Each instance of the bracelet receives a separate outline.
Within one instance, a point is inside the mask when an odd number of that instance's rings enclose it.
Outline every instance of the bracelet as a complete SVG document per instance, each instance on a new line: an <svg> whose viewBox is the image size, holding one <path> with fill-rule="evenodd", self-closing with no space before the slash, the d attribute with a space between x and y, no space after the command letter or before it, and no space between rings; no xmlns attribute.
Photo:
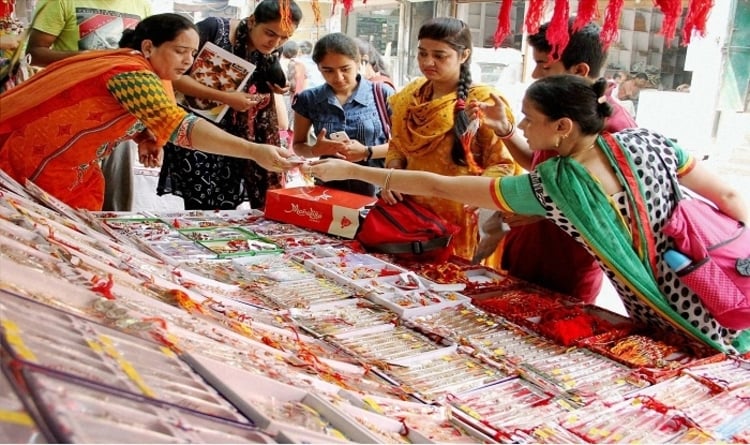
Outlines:
<svg viewBox="0 0 750 445"><path fill-rule="evenodd" d="M390 183L392 175L395 169L391 168L388 173L384 182L383 189L382 187L383 192L389 192Z"/></svg>
<svg viewBox="0 0 750 445"><path fill-rule="evenodd" d="M367 154L365 160L367 162L369 162L372 158L373 154L373 150L372 146L367 146L366 149Z"/></svg>
<svg viewBox="0 0 750 445"><path fill-rule="evenodd" d="M504 135L500 135L495 131L496 136L497 136L502 140L507 140L511 138L515 133L516 128L514 124L512 123L511 122L511 127L509 131L505 134Z"/></svg>

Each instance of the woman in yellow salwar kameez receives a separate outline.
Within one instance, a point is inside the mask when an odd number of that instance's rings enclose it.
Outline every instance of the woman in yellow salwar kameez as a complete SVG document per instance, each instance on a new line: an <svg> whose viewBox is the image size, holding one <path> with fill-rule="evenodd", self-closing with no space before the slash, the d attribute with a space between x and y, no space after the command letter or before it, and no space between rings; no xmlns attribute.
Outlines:
<svg viewBox="0 0 750 445"><path fill-rule="evenodd" d="M472 85L469 67L472 47L470 29L463 21L453 18L436 18L428 21L419 29L418 63L424 77L410 83L389 100L392 110L392 137L386 159L386 167L391 168L427 171L451 176L468 175L502 176L516 174L519 170L500 137L488 128L480 128L468 144L469 150L464 149L461 138L468 126L468 119L463 108L472 101L488 102L491 93L501 96L495 89L487 86ZM478 242L477 216L474 209L465 207L462 203L445 199L413 197L419 202L462 229L454 237L451 245L454 255L469 260L473 258ZM382 197L386 202L393 203L402 198L399 194L384 190Z"/></svg>

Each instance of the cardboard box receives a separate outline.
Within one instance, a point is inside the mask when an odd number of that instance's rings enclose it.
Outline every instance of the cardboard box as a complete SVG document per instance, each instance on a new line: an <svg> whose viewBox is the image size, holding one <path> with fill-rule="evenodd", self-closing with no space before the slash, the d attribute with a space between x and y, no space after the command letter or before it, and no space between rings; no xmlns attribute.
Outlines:
<svg viewBox="0 0 750 445"><path fill-rule="evenodd" d="M360 212L367 206L375 203L376 198L352 193L321 186L313 186L271 190L267 192L265 212L265 218L293 224L306 228L350 239L355 237L361 221Z"/></svg>

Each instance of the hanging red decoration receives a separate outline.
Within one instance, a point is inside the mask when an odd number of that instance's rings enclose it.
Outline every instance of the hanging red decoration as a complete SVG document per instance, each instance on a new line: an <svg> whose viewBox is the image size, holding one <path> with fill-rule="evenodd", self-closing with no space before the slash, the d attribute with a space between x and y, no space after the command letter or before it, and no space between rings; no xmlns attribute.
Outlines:
<svg viewBox="0 0 750 445"><path fill-rule="evenodd" d="M694 30L697 31L700 36L705 36L706 30L706 24L709 12L713 6L713 0L691 0L688 9L682 31L682 45L685 46L689 44Z"/></svg>
<svg viewBox="0 0 750 445"><path fill-rule="evenodd" d="M15 5L15 0L0 0L0 18L10 18L14 11Z"/></svg>
<svg viewBox="0 0 750 445"><path fill-rule="evenodd" d="M579 30L589 23L599 17L598 4L598 0L580 0L577 11L576 18L574 22L572 30L575 32Z"/></svg>
<svg viewBox="0 0 750 445"><path fill-rule="evenodd" d="M569 24L569 5L568 0L556 0L553 15L546 33L546 39L551 47L550 55L551 59L547 61L550 63L559 60L570 39Z"/></svg>
<svg viewBox="0 0 750 445"><path fill-rule="evenodd" d="M536 34L540 26L544 11L545 5L546 0L530 0L529 2L528 9L525 20L525 27L528 34Z"/></svg>
<svg viewBox="0 0 750 445"><path fill-rule="evenodd" d="M661 9L664 16L662 23L661 32L664 36L667 47L671 46L671 42L675 35L677 23L682 7L682 0L654 0L654 4Z"/></svg>
<svg viewBox="0 0 750 445"><path fill-rule="evenodd" d="M498 22L496 30L494 34L493 46L496 48L500 47L505 39L511 32L511 26L510 19L513 0L503 0L498 13Z"/></svg>
<svg viewBox="0 0 750 445"><path fill-rule="evenodd" d="M344 12L347 16L354 8L354 0L342 0L342 1L344 8Z"/></svg>
<svg viewBox="0 0 750 445"><path fill-rule="evenodd" d="M622 10L624 4L624 0L610 0L605 11L605 17L600 36L605 50L618 38L618 28L619 20Z"/></svg>

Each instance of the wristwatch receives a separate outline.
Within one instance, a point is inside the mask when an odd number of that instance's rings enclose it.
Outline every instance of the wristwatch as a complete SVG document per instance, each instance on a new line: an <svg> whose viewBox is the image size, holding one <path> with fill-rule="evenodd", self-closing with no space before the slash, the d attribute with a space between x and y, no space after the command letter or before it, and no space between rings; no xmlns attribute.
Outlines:
<svg viewBox="0 0 750 445"><path fill-rule="evenodd" d="M367 146L366 149L367 154L365 160L367 162L369 162L372 158L373 154L373 150L372 146Z"/></svg>

